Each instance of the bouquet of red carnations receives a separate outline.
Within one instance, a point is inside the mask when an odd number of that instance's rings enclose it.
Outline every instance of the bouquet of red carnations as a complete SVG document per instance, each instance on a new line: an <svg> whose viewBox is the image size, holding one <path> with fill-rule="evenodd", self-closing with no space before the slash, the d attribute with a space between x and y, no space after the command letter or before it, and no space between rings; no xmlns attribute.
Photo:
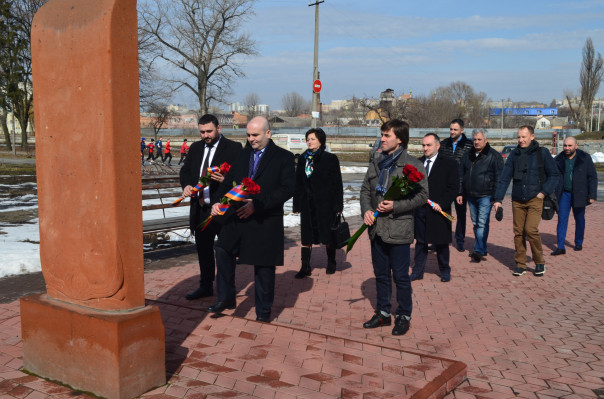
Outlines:
<svg viewBox="0 0 604 399"><path fill-rule="evenodd" d="M195 187L192 188L191 198L197 197L197 193L210 184L211 175L218 172L224 175L231 169L231 165L225 162L219 166L208 167L206 175L199 178L198 182ZM174 206L180 203L186 197L182 196L176 200L171 204Z"/></svg>
<svg viewBox="0 0 604 399"><path fill-rule="evenodd" d="M233 188L220 199L219 215L223 215L233 203L242 201L246 199L251 195L260 193L260 187L251 179L247 177L243 178L242 183L238 185L234 182L233 184ZM213 218L213 216L211 215L201 223L201 231L205 230Z"/></svg>
<svg viewBox="0 0 604 399"><path fill-rule="evenodd" d="M409 164L406 164L403 169L403 176L399 177L395 176L392 177L393 183L384 195L384 200L392 201L401 199L403 197L410 194L415 190L419 183L425 176L413 166ZM347 242L346 252L348 253L353 247L360 235L369 227L364 223ZM379 212L377 210L373 215L374 220L379 216Z"/></svg>

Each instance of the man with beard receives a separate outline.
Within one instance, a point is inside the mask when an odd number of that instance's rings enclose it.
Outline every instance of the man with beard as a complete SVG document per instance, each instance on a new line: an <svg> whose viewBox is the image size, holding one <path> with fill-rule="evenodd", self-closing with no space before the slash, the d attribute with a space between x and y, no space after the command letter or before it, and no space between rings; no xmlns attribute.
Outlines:
<svg viewBox="0 0 604 399"><path fill-rule="evenodd" d="M556 256L565 254L565 240L570 212L572 207L575 224L574 251L581 251L584 238L585 224L585 212L586 206L594 203L597 198L597 173L590 155L578 148L576 138L569 137L564 140L563 147L563 153L557 155L554 160L562 176L560 180L556 191L558 202L557 248L550 254Z"/></svg>
<svg viewBox="0 0 604 399"><path fill-rule="evenodd" d="M208 114L200 118L198 124L201 140L192 144L180 172L180 182L183 189L183 196L187 197L191 196L193 187L197 184L200 177L206 175L209 166L218 166L225 162L232 164L235 159L242 149L241 144L228 139L222 135L218 119L214 115ZM194 234L200 269L200 283L199 288L187 294L185 299L192 300L213 295L213 284L215 276L214 240L220 229L220 223L211 223L203 232L199 227L202 221L206 219L210 214L212 204L219 200L215 195L218 187L225 177L219 172L211 174L209 186L200 191L197 196L191 200L190 209L190 230Z"/></svg>

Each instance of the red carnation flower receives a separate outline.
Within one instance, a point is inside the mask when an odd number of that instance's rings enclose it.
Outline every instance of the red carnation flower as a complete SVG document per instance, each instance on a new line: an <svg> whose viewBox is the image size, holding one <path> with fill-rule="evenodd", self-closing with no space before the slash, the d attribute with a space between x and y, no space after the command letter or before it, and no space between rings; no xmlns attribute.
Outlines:
<svg viewBox="0 0 604 399"><path fill-rule="evenodd" d="M424 175L420 172L416 170L413 170L408 176L410 182L417 183L423 179L424 177Z"/></svg>
<svg viewBox="0 0 604 399"><path fill-rule="evenodd" d="M406 164L403 169L403 172L405 176L409 176L411 174L415 171L416 173L417 169L412 165L408 164Z"/></svg>
<svg viewBox="0 0 604 399"><path fill-rule="evenodd" d="M220 165L220 173L224 175L224 174L228 173L231 167L231 165L226 162L224 162L224 163Z"/></svg>
<svg viewBox="0 0 604 399"><path fill-rule="evenodd" d="M243 178L242 182L243 188L249 195L257 194L260 193L260 186L256 184L253 180L247 177Z"/></svg>

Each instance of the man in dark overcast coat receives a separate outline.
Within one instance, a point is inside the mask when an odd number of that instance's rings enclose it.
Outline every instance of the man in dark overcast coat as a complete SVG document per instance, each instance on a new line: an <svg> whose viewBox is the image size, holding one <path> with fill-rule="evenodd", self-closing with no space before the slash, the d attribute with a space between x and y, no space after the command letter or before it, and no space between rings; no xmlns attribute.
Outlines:
<svg viewBox="0 0 604 399"><path fill-rule="evenodd" d="M276 266L284 264L284 241L283 204L293 196L295 185L294 157L292 153L279 147L270 139L271 135L268 121L263 117L255 117L247 124L247 135L248 143L219 188L217 193L220 198L232 188L232 182L240 184L245 177L251 177L260 187L260 192L241 202L233 203L223 217L223 226L215 246L217 266L217 303L207 308L210 312L219 313L226 309L233 309L236 305L235 272L236 262L234 257L239 256L239 263L250 265L254 265L255 306L258 321L269 322L274 298L275 274ZM219 204L215 203L211 214L218 218Z"/></svg>
<svg viewBox="0 0 604 399"><path fill-rule="evenodd" d="M218 119L213 115L208 114L201 117L198 124L201 140L192 144L183 166L180 171L180 182L183 189L183 196L187 197L192 194L192 188L197 184L200 177L209 166L218 166L225 162L231 164L242 150L241 144L228 139L222 135ZM220 184L225 178L221 173L213 173L211 178L209 187L203 189L190 202L190 230L194 234L200 269L200 283L197 289L186 294L186 299L193 300L213 295L213 285L215 276L214 240L220 229L220 223L212 223L203 232L199 227L202 221L210 215L211 205L219 199L214 197Z"/></svg>
<svg viewBox="0 0 604 399"><path fill-rule="evenodd" d="M424 156L419 158L428 172L429 199L435 203L434 210L430 205L426 204L416 210L414 218L415 226L415 236L416 240L413 271L410 277L411 281L423 279L424 271L428 250L428 243L433 244L437 254L437 259L442 282L450 282L451 274L451 269L449 261L450 255L449 245L452 241L452 223L440 213L440 209L450 214L452 204L457 193L458 185L458 171L457 162L450 158L443 156L439 153L440 145L439 137L434 133L429 133L423 138L422 145Z"/></svg>

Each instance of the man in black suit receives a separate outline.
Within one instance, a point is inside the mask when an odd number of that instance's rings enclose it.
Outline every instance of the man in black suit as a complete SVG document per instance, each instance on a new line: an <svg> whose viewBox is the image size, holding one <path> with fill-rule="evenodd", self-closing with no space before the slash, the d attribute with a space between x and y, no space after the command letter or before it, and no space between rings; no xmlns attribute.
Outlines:
<svg viewBox="0 0 604 399"><path fill-rule="evenodd" d="M236 305L235 274L235 257L239 256L239 263L254 265L255 283L255 299L257 320L266 322L270 320L271 309L274 298L275 266L284 264L284 245L283 204L294 195L295 183L294 157L292 153L275 145L272 140L268 121L263 117L254 117L247 125L247 137L248 143L221 185L217 193L220 198L232 188L232 181L240 184L245 177L252 178L260 187L260 193L252 195L242 202L234 203L221 218L224 223L215 247L217 267L217 303L207 309L211 312L219 313L226 309L234 309ZM212 206L212 213L215 217L219 215L219 203Z"/></svg>
<svg viewBox="0 0 604 399"><path fill-rule="evenodd" d="M416 240L413 271L410 277L411 281L422 280L428 251L428 243L434 244L442 282L448 282L451 278L451 270L449 262L450 255L449 246L452 240L452 223L440 213L441 210L451 214L451 205L455 199L458 189L458 166L456 161L439 153L440 143L439 137L434 133L428 133L423 137L422 146L424 154L420 159L424 164L428 177L429 197L434 203L434 207L428 204L416 209L414 219Z"/></svg>
<svg viewBox="0 0 604 399"><path fill-rule="evenodd" d="M191 145L189 152L180 171L180 182L183 189L183 196L191 196L193 187L197 184L199 178L207 173L207 168L211 166L218 166L225 162L232 164L243 148L241 144L228 139L221 135L221 129L218 119L213 115L208 114L201 117L198 123L201 139ZM210 185L198 193L197 197L192 198L190 208L190 228L195 238L200 268L200 284L198 289L186 295L186 299L192 300L213 295L213 285L215 274L214 241L220 229L220 223L211 223L203 232L198 227L210 214L212 204L221 198L214 195L225 176L220 173L213 173L211 176Z"/></svg>

